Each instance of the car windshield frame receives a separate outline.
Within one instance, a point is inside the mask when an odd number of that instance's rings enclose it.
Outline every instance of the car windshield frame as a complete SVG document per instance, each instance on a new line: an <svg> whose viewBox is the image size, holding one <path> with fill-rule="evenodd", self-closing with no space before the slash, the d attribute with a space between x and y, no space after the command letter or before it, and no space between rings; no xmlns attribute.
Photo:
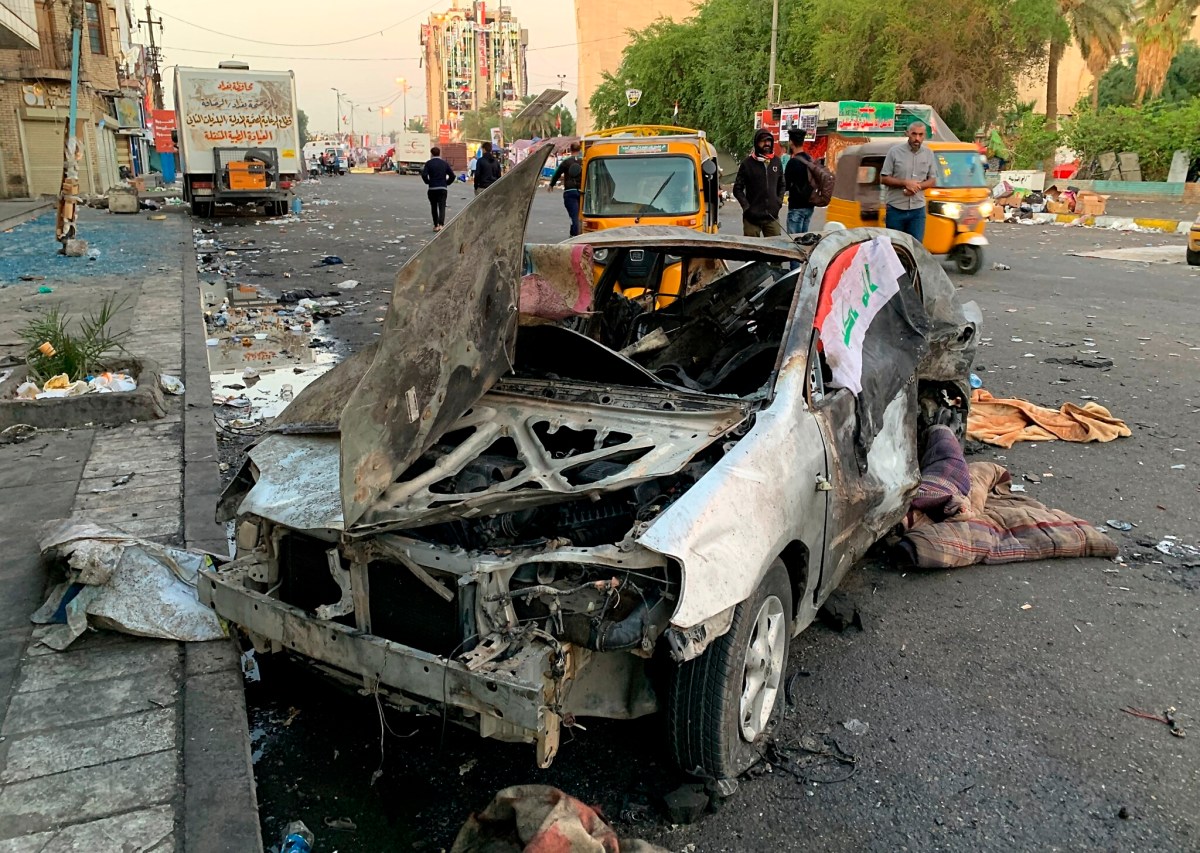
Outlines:
<svg viewBox="0 0 1200 853"><path fill-rule="evenodd" d="M934 150L935 176L938 187L955 188L986 188L987 184L981 156L978 152L967 150Z"/></svg>
<svg viewBox="0 0 1200 853"><path fill-rule="evenodd" d="M692 216L700 212L700 195L695 160L683 153L646 155L617 155L601 156L589 159L584 178L583 205L582 214L586 216L605 217ZM627 172L623 177L617 164L659 167L646 169L641 173ZM617 194L625 188L638 192L640 197L631 199L617 198ZM684 200L672 210L660 206L667 200L677 197ZM610 198L602 204L598 196L606 184L612 187ZM682 187L676 185L684 175L690 184ZM648 205L656 192L660 193L652 208ZM671 181L663 189L663 183L669 176Z"/></svg>

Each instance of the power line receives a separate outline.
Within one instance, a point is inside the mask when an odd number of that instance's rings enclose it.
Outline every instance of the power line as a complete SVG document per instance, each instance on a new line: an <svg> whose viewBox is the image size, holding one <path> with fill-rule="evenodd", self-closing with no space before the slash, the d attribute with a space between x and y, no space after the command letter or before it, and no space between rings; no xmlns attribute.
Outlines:
<svg viewBox="0 0 1200 853"><path fill-rule="evenodd" d="M324 43L279 43L253 39L234 35L224 31L209 28L161 11L160 15L194 28L210 33L241 41L257 44L280 47L318 47L333 46L351 43L382 35L386 31L392 29L416 18L442 4L443 0L438 0L418 12L387 26L364 35L348 39Z"/></svg>
<svg viewBox="0 0 1200 853"><path fill-rule="evenodd" d="M215 51L181 47L176 46L170 47L162 44L161 48L165 50L223 56L233 58L240 57L245 58L311 61L386 61L390 62L411 61L418 61L419 57L327 57L305 56L264 55L245 53L238 51Z"/></svg>
<svg viewBox="0 0 1200 853"><path fill-rule="evenodd" d="M596 39L538 47L527 47L525 52L530 52L577 46L612 40L620 38L628 38L627 34L623 33L622 34Z"/></svg>

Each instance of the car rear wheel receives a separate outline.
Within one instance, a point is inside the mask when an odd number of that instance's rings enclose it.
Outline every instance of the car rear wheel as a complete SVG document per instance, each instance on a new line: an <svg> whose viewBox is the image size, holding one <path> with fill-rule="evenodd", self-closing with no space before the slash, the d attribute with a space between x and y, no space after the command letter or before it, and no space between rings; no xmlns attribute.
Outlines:
<svg viewBox="0 0 1200 853"><path fill-rule="evenodd" d="M1194 266L1200 266L1200 250L1193 250L1189 248L1186 252L1186 259L1188 264Z"/></svg>
<svg viewBox="0 0 1200 853"><path fill-rule="evenodd" d="M733 778L743 772L759 759L762 745L777 719L791 633L792 600L788 578L784 564L777 559L754 594L736 607L730 630L712 643L702 655L675 668L668 688L667 721L669 740L674 758L683 771L710 778Z"/></svg>
<svg viewBox="0 0 1200 853"><path fill-rule="evenodd" d="M963 245L956 250L953 256L954 263L959 272L970 275L977 274L983 265L983 252L981 247L973 245Z"/></svg>

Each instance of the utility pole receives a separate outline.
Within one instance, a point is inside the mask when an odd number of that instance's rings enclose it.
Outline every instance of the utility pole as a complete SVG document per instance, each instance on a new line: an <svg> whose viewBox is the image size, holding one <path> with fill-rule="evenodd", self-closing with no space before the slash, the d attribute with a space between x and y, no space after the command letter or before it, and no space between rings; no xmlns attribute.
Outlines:
<svg viewBox="0 0 1200 853"><path fill-rule="evenodd" d="M164 109L160 63L161 58L155 39L154 29L156 25L162 33L162 21L161 17L156 21L152 15L151 3L147 2L146 9L146 19L138 21L139 25L146 25L149 33L149 48L147 52L147 61L154 85L153 100L155 109L160 110Z"/></svg>
<svg viewBox="0 0 1200 853"><path fill-rule="evenodd" d="M560 73L556 75L559 85L558 87L560 91L565 91L565 80L567 75Z"/></svg>
<svg viewBox="0 0 1200 853"><path fill-rule="evenodd" d="M337 133L340 137L341 133L341 91L331 86L331 90L336 92L337 98Z"/></svg>
<svg viewBox="0 0 1200 853"><path fill-rule="evenodd" d="M76 257L84 255L87 249L87 243L77 238L77 209L80 202L78 164L79 141L77 137L78 96L80 67L81 39L84 15L84 0L72 0L70 8L70 18L72 33L71 74L68 122L64 134L64 167L57 208L56 223L56 239L62 243L61 254Z"/></svg>
<svg viewBox="0 0 1200 853"><path fill-rule="evenodd" d="M768 106L771 106L775 91L776 79L777 41L778 30L779 0L773 0L770 48L769 75L767 98Z"/></svg>

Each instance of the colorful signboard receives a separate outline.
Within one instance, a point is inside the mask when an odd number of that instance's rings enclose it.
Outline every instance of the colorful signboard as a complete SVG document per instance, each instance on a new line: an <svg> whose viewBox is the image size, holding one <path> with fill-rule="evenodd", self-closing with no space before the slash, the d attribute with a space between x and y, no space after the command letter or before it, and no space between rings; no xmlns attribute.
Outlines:
<svg viewBox="0 0 1200 853"><path fill-rule="evenodd" d="M840 101L838 105L838 116L836 128L838 132L876 133L895 132L895 103L851 101Z"/></svg>
<svg viewBox="0 0 1200 853"><path fill-rule="evenodd" d="M639 143L637 144L624 144L618 145L618 155L637 155L664 154L668 152L668 143Z"/></svg>

